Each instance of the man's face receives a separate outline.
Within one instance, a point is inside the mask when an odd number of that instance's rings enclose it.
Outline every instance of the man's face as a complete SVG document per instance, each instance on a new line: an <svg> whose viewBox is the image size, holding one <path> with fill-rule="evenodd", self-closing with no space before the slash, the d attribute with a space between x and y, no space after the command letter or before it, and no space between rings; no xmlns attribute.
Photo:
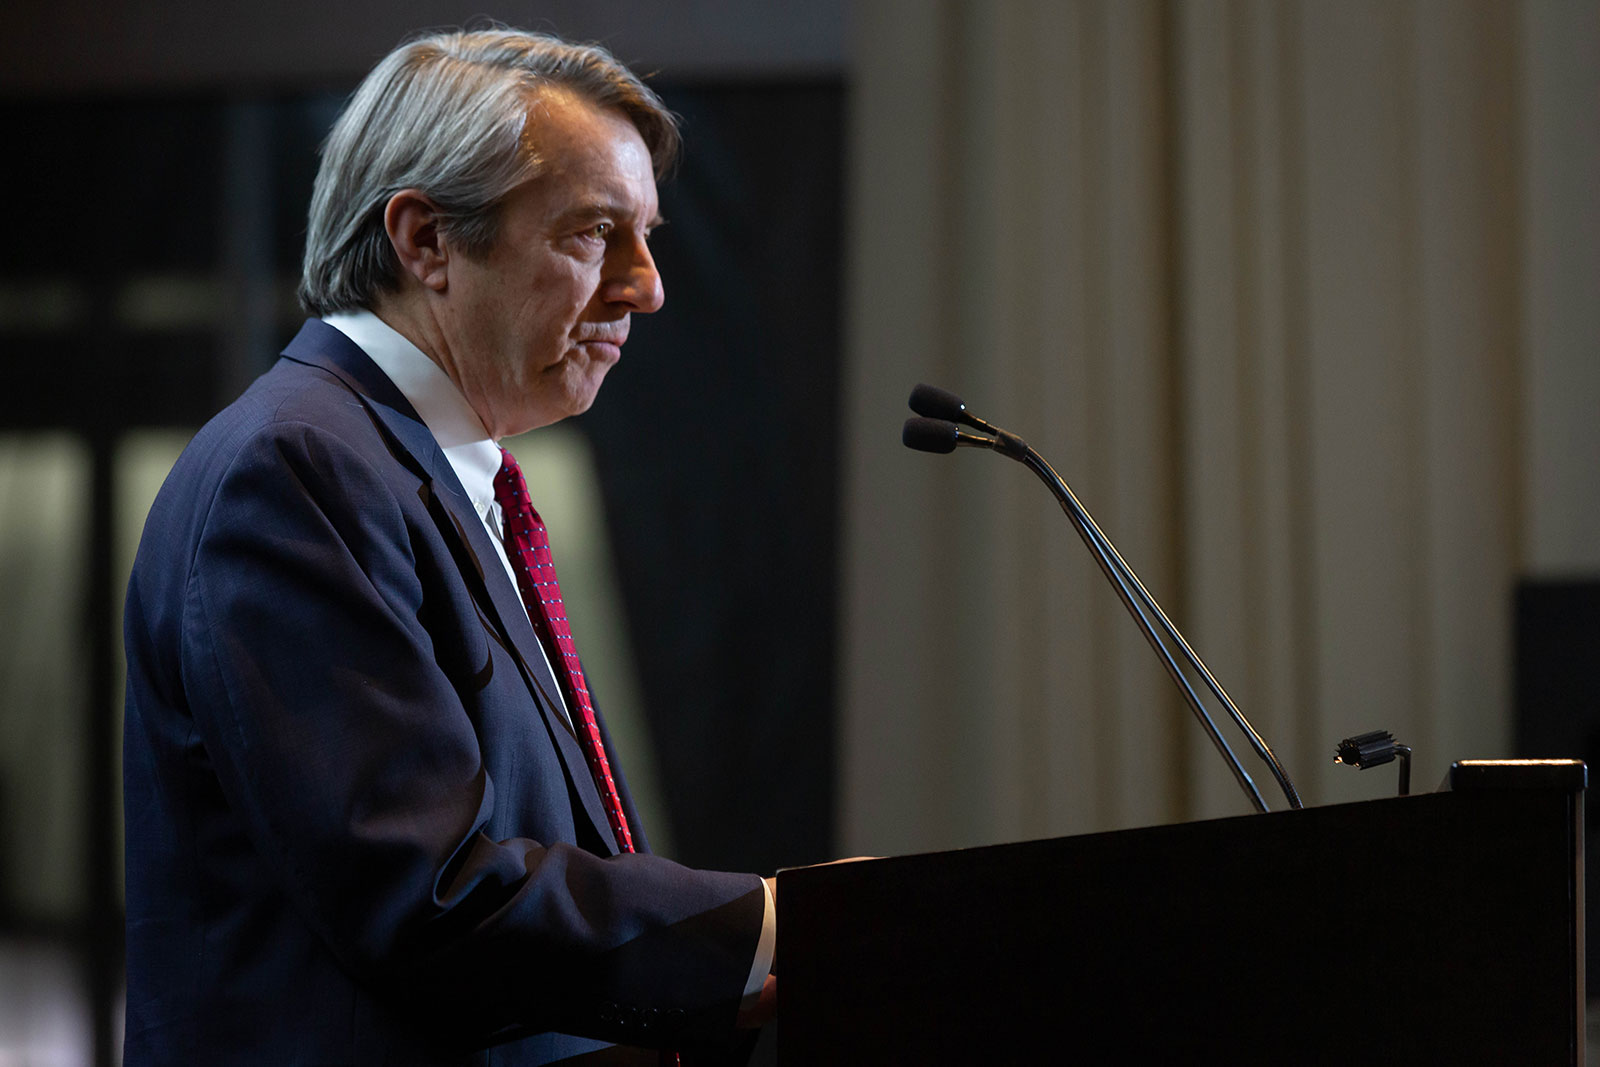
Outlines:
<svg viewBox="0 0 1600 1067"><path fill-rule="evenodd" d="M454 376L493 438L518 433L580 413L592 404L608 369L617 362L634 312L649 313L663 305L664 291L646 242L659 210L652 163L643 139L626 117L563 93L545 93L529 114L527 139L545 164L540 176L514 190L503 203L496 242L484 257L452 256L438 315Z"/></svg>

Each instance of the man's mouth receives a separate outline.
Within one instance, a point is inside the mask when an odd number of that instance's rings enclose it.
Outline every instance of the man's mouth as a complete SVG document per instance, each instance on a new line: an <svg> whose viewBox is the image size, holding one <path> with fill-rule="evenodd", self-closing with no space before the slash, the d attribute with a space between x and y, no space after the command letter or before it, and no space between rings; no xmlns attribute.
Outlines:
<svg viewBox="0 0 1600 1067"><path fill-rule="evenodd" d="M576 338L576 343L583 344L605 344L619 348L626 342L629 332L626 324L622 324L616 327L586 331L583 335Z"/></svg>

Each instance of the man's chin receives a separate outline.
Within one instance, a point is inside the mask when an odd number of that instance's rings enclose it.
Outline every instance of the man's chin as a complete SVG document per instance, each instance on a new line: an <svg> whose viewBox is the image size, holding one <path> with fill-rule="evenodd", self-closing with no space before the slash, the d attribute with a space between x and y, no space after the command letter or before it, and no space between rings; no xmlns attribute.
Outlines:
<svg viewBox="0 0 1600 1067"><path fill-rule="evenodd" d="M557 396L547 396L545 401L529 411L520 422L527 423L523 429L514 430L511 435L528 432L586 412L596 400L603 375L603 370L599 377L574 383L572 387L565 389Z"/></svg>
<svg viewBox="0 0 1600 1067"><path fill-rule="evenodd" d="M599 367L591 369L569 393L566 413L568 416L581 414L587 411L596 401L608 367Z"/></svg>

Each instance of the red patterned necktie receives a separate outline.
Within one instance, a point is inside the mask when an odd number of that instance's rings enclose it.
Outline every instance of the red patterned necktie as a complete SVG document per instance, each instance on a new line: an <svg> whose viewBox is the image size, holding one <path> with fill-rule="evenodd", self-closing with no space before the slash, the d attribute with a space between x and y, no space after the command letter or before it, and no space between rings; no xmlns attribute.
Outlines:
<svg viewBox="0 0 1600 1067"><path fill-rule="evenodd" d="M495 496L504 516L506 545L522 599L536 631L554 663L555 672L563 688L572 719L621 851L634 852L631 834L609 766L585 680L565 612L545 526L529 501L525 481L515 458L502 447L503 465L494 479Z"/></svg>

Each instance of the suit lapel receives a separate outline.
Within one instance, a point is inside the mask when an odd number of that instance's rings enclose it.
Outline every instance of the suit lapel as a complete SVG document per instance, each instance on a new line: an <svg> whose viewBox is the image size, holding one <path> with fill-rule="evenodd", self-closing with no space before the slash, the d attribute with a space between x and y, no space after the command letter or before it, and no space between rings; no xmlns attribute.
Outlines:
<svg viewBox="0 0 1600 1067"><path fill-rule="evenodd" d="M334 327L310 319L284 352L285 357L330 371L352 389L386 429L408 463L424 480L424 489L441 505L447 520L438 524L452 532L464 551L463 578L514 653L585 811L613 855L618 851L588 762L565 716L557 682L518 593L506 575L488 533L434 437L404 396L360 348Z"/></svg>

